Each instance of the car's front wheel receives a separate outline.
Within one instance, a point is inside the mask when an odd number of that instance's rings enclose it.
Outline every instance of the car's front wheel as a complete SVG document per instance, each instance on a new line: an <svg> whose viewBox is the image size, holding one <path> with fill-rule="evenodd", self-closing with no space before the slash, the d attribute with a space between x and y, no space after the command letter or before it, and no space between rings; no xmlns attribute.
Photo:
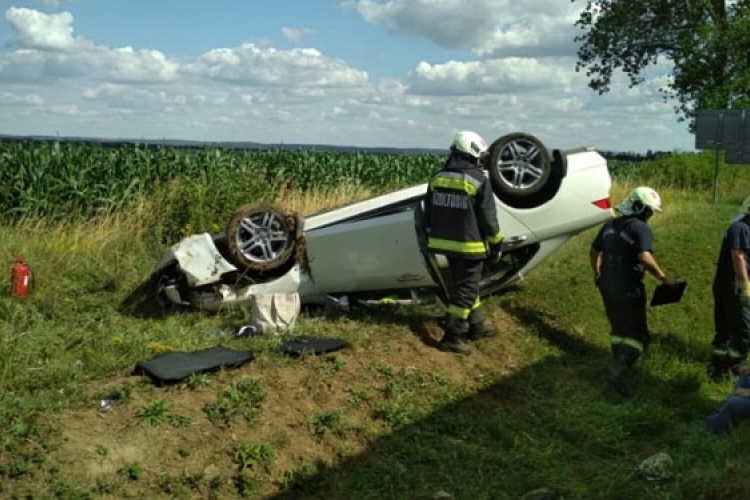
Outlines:
<svg viewBox="0 0 750 500"><path fill-rule="evenodd" d="M261 202L241 207L229 221L226 231L226 240L229 256L235 265L244 270L256 271L261 272L274 270L286 265L294 258L297 239L297 227L298 221L294 214L288 213L271 204Z"/></svg>
<svg viewBox="0 0 750 500"><path fill-rule="evenodd" d="M558 167L558 162L554 161L550 152L540 140L532 135L524 133L511 133L498 138L490 147L486 166L495 195L502 201L510 206L518 208L529 208L543 204L555 195L564 175L563 169Z"/></svg>

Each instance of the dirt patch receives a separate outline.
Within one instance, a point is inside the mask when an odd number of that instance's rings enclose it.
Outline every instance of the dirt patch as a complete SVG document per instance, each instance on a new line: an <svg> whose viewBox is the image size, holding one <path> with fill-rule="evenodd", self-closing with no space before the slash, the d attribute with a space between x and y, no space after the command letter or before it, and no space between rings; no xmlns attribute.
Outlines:
<svg viewBox="0 0 750 500"><path fill-rule="evenodd" d="M434 322L427 322L422 331L416 332L405 326L388 326L389 334L380 340L358 342L353 339L352 347L324 357L307 356L297 359L282 357L256 360L240 368L213 374L209 386L196 390L181 385L159 388L139 383L129 398L105 412L100 412L94 400L91 408L62 414L58 419L64 442L51 458L59 465L60 472L82 484L106 481L131 485L144 481L127 473L135 464L149 484L165 484L165 478L191 477L200 484L192 487L197 496L205 495L213 477L225 482L239 469L233 454L241 443L269 444L275 455L271 466L252 471L268 493L277 490L285 475L306 463L332 465L342 458L360 454L374 440L389 431L389 423L374 417L374 407L394 387L415 391L441 391L445 384L468 387L481 382L482 377L497 379L520 368L520 356L511 339L521 328L498 310L487 319L501 328L501 335L475 343L472 355L465 356L443 353L433 348L442 333ZM249 425L240 417L229 426L217 425L209 420L204 407L216 399L218 391L242 377L257 378L266 395L256 419ZM149 426L136 413L154 401L165 401L168 415L177 415L191 423L184 427L174 427L166 423L156 427ZM106 383L107 388L140 379L125 376Z"/></svg>

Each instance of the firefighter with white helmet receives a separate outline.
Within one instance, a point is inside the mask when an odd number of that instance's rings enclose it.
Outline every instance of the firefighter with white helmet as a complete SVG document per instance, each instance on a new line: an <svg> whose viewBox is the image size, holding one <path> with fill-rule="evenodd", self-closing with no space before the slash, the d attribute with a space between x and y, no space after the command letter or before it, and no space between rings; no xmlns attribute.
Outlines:
<svg viewBox="0 0 750 500"><path fill-rule="evenodd" d="M713 352L708 371L708 376L717 381L732 371L736 375L745 370L750 343L750 196L743 201L738 214L732 221L724 235L717 263L712 289L714 304L714 316L715 334L712 342Z"/></svg>
<svg viewBox="0 0 750 500"><path fill-rule="evenodd" d="M642 186L634 189L624 201L614 208L622 215L604 224L595 237L590 250L590 262L596 285L600 292L611 328L611 344L613 357L607 379L617 392L626 397L632 395L626 383L626 374L651 342L646 313L646 294L642 276L647 272L663 283L672 284L676 283L663 272L653 255L653 234L648 222L655 213L663 212L660 195L650 187Z"/></svg>
<svg viewBox="0 0 750 500"><path fill-rule="evenodd" d="M442 169L430 178L424 204L424 220L428 238L428 250L433 253L445 255L449 263L450 281L446 295L448 299L446 314L442 323L444 334L438 346L440 350L466 354L471 350L464 339L474 340L498 334L497 328L485 324L478 295L480 280L486 258L499 259L503 234L500 230L495 199L486 175L481 171L482 161L488 150L487 142L477 133L470 131L462 131L457 133L451 146L449 155Z"/></svg>

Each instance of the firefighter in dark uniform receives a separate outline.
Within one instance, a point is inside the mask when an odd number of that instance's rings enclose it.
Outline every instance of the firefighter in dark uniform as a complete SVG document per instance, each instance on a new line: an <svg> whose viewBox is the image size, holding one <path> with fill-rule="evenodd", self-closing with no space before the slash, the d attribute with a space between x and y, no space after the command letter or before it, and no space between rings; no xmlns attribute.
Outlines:
<svg viewBox="0 0 750 500"><path fill-rule="evenodd" d="M628 398L631 394L626 382L626 374L648 346L651 338L647 323L646 306L646 295L643 279L645 270L662 282L672 285L676 283L664 273L653 256L653 235L648 223L653 214L662 211L660 195L650 187L638 187L615 209L623 215L604 224L595 237L590 250L590 262L596 285L600 292L611 328L611 344L613 359L610 365L607 380L619 394Z"/></svg>
<svg viewBox="0 0 750 500"><path fill-rule="evenodd" d="M750 344L750 196L743 202L738 216L734 218L725 233L720 250L712 288L714 303L714 318L715 334L712 343L713 351L708 373L713 380L719 380L731 372L737 375L745 368Z"/></svg>
<svg viewBox="0 0 750 500"><path fill-rule="evenodd" d="M447 256L450 278L447 292L448 300L446 314L442 322L444 334L438 346L440 350L468 355L470 349L463 339L475 340L498 334L497 328L484 323L479 296L479 285L485 261L489 258L494 260L499 259L503 234L500 230L494 197L488 180L481 168L481 162L489 147L482 137L472 131L462 131L456 135L443 168L431 177L424 203L425 224L428 236L428 251Z"/></svg>

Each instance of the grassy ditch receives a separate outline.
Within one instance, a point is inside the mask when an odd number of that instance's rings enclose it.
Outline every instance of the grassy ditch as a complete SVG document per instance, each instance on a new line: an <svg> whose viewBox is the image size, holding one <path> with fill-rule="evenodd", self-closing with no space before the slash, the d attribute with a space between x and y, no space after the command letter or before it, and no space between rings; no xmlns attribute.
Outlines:
<svg viewBox="0 0 750 500"><path fill-rule="evenodd" d="M657 258L668 273L690 281L684 301L649 312L654 344L634 372L635 399L624 402L607 397L602 382L609 353L606 320L588 268L587 252L594 230L577 236L516 288L487 301L489 318L502 329L501 337L481 341L466 358L438 352L434 346L440 335L434 310L386 306L346 314L336 310L305 312L297 324L300 334L346 338L353 347L327 356L292 359L278 352L279 338L234 339L216 334L249 322L248 312L171 312L125 307L160 256L161 248L143 222L153 208L106 214L86 222L60 223L31 218L0 228L0 255L20 250L30 261L36 278L31 296L22 302L0 295L0 498L91 498L400 498L512 499L536 488L551 487L568 499L685 498L730 499L750 497L749 466L744 456L750 425L722 438L701 433L702 422L730 391L731 383L711 384L704 375L712 332L711 278L722 232L749 185L724 185L720 204L712 205L709 190L660 183L666 211L653 219ZM218 344L256 352L256 359L241 368L192 377L177 386L159 387L131 373L136 362L170 350L194 350ZM661 450L674 459L675 475L668 481L648 482L635 470L642 460ZM286 193L283 201L304 211L342 202L322 195ZM628 178L617 181L612 194L618 201L636 181ZM356 189L345 194L349 200L370 194ZM99 401L114 400L111 410L100 412Z"/></svg>

